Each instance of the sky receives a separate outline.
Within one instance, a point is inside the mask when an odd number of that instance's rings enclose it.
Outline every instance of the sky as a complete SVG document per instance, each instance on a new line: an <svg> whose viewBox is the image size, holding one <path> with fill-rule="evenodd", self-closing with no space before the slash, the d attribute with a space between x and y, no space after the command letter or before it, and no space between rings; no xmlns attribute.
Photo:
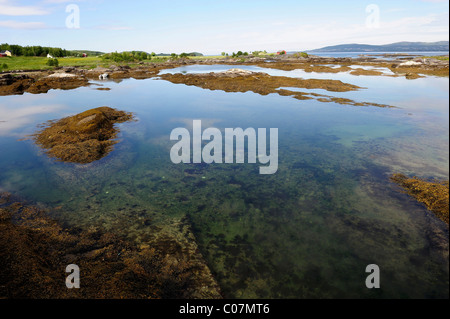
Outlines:
<svg viewBox="0 0 450 319"><path fill-rule="evenodd" d="M106 52L135 50L160 53L200 52L204 54L218 54L226 52L265 50L272 52L280 50L295 51L311 50L326 46L351 43L372 44L385 44L403 41L435 42L449 40L449 0L368 0L341 1L331 0L304 1L300 0L269 1L265 0L173 0L169 1L113 0L0 0L0 43L59 47L69 50L90 50Z"/></svg>

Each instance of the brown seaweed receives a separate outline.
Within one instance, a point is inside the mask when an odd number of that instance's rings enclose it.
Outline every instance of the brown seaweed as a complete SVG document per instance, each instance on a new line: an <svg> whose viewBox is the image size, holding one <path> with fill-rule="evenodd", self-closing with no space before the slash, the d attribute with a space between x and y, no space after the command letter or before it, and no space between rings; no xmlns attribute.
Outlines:
<svg viewBox="0 0 450 319"><path fill-rule="evenodd" d="M401 174L394 174L391 178L392 181L403 187L406 193L413 197L418 201L424 204L431 211L448 225L449 223L449 181L428 181L414 177L410 178Z"/></svg>
<svg viewBox="0 0 450 319"><path fill-rule="evenodd" d="M36 144L44 148L49 156L54 157L62 161L67 162L86 164L100 159L107 155L111 150L116 141L112 140L117 136L118 130L115 126L116 123L122 123L133 119L132 113L117 110L107 107L100 107L83 112L77 115L61 119L61 120L48 122L45 128L34 135Z"/></svg>

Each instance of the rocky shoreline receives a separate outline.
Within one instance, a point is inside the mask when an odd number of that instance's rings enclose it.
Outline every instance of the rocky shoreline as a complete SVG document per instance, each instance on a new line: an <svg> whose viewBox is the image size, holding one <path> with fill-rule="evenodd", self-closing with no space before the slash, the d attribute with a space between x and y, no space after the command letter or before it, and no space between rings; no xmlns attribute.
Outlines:
<svg viewBox="0 0 450 319"><path fill-rule="evenodd" d="M117 80L132 78L143 79L158 77L159 71L189 65L211 65L220 64L233 66L238 65L252 65L267 68L282 70L302 70L306 72L325 73L331 73L348 72L353 75L388 76L403 76L409 79L414 79L428 75L449 76L449 62L433 59L411 58L407 60L403 58L388 60L377 58L362 57L354 59L350 58L332 58L312 56L308 58L283 57L264 58L260 57L208 59L199 60L181 59L159 63L143 63L133 67L126 65L112 66L108 68L99 67L88 70L81 67L62 67L51 70L27 71L21 70L0 73L0 96L22 94L26 92L34 94L45 93L52 89L68 90L90 85L90 80L108 79ZM372 67L373 71L362 68L351 68L351 66ZM240 74L244 76L254 76L251 74ZM389 70L389 74L384 71Z"/></svg>
<svg viewBox="0 0 450 319"><path fill-rule="evenodd" d="M320 102L334 102L340 104L360 106L393 107L389 105L366 102L358 102L350 99L334 97L329 95L310 92L303 92L285 88L314 89L321 89L331 92L342 92L355 91L363 88L337 80L321 79L302 79L279 76L271 76L266 73L248 71L240 69L231 69L227 71L214 73L186 74L166 74L160 75L161 79L177 84L181 84L200 87L204 89L215 90L219 90L227 92L240 92L244 93L250 91L261 95L276 94L283 96L289 96L299 100L306 100L315 99Z"/></svg>

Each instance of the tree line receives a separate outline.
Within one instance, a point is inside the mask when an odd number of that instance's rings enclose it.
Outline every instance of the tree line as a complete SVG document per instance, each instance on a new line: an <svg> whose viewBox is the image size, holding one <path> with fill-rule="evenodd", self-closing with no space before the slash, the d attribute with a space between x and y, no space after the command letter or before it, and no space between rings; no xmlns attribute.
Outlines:
<svg viewBox="0 0 450 319"><path fill-rule="evenodd" d="M54 57L77 56L82 54L78 53L59 48L48 47L36 46L26 46L14 45L5 43L0 45L0 51L4 51L8 50L15 56L23 56L42 57L46 57L48 53Z"/></svg>

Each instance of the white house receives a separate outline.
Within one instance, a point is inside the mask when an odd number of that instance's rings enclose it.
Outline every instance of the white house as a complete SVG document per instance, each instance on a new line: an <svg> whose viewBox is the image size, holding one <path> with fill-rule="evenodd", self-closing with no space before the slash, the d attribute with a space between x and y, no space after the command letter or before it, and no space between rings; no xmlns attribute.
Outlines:
<svg viewBox="0 0 450 319"><path fill-rule="evenodd" d="M47 54L47 58L52 59L53 59L53 56L49 54Z"/></svg>

